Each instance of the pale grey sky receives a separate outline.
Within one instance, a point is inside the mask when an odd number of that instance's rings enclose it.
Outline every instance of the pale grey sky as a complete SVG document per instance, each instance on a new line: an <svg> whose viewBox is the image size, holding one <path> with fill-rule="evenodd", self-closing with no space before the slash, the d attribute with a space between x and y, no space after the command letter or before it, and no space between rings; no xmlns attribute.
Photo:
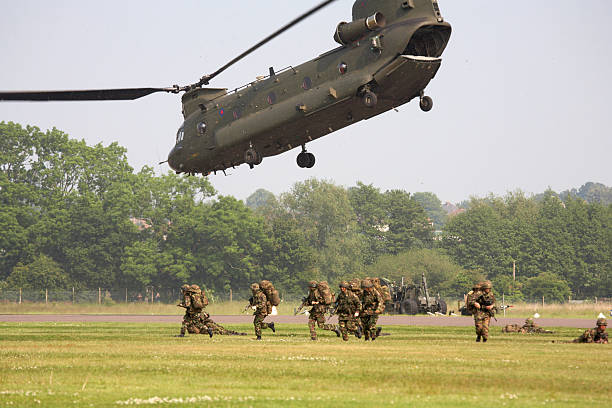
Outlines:
<svg viewBox="0 0 612 408"><path fill-rule="evenodd" d="M529 1L439 0L442 14L454 29L439 72L425 91L434 99L434 109L428 113L420 112L417 100L373 119L357 123L307 145L318 161L313 169L299 169L295 162L298 149L266 160L252 171L246 165L209 179L220 193L244 199L260 187L277 194L288 191L295 182L312 177L324 178L349 187L360 181L380 188L435 192L442 201L458 202L472 195L503 194L517 189L536 194L549 186L558 192L591 181L612 185L612 145L608 101L611 94L612 51L609 26L612 4L609 0L574 1L570 0ZM0 89L80 89L182 85L192 83L209 73L321 0L203 1L109 0L102 2L75 0L0 1ZM47 128L55 127L89 144L117 142L128 149L128 159L136 170L147 164L165 172L168 167L156 165L166 158L182 120L179 95L157 94L130 102L0 103L0 119ZM337 46L331 37L338 22L350 19L353 0L339 0L217 77L210 86L236 88L268 72L269 65L279 69L301 63Z"/></svg>

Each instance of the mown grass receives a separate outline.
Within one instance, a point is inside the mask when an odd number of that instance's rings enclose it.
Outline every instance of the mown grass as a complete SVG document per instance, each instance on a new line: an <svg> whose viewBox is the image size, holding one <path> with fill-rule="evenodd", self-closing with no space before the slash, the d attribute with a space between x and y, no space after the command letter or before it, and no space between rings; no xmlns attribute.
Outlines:
<svg viewBox="0 0 612 408"><path fill-rule="evenodd" d="M62 303L24 303L20 304L4 302L0 304L0 314L129 314L152 315L183 315L185 310L171 304L153 303L82 304ZM506 310L506 317L512 317L523 318L531 316L537 311L543 318L585 318L594 319L600 312L609 317L612 304L601 303L595 304L546 304L520 303L514 304L512 308ZM247 302L243 301L211 303L206 310L213 315L237 315L241 314ZM298 307L300 302L290 302L282 302L278 309L279 314L286 315L293 314L294 309ZM458 310L449 303L449 309ZM503 316L503 312L499 311L498 316Z"/></svg>
<svg viewBox="0 0 612 408"><path fill-rule="evenodd" d="M164 324L73 323L0 323L0 406L26 407L107 406L140 405L262 407L358 407L362 406L449 407L503 406L514 407L552 406L559 407L606 404L611 375L612 352L609 345L586 345L559 343L577 336L580 330L555 327L555 335L502 335L497 327L492 330L491 340L485 344L474 342L473 328L389 326L390 335L368 343L352 338L346 344L330 332L320 332L319 342L310 342L306 325L280 325L276 334L264 331L264 341L258 342L251 336L190 336L176 339L177 326ZM227 327L252 333L251 325L235 325Z"/></svg>

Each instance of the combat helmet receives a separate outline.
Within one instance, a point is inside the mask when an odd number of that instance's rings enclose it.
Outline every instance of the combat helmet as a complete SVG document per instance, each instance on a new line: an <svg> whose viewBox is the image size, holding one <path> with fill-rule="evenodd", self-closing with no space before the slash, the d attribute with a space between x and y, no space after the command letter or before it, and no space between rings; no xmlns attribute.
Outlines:
<svg viewBox="0 0 612 408"><path fill-rule="evenodd" d="M181 287L181 291L183 292L187 292L189 290L190 286L186 284L183 284Z"/></svg>
<svg viewBox="0 0 612 408"><path fill-rule="evenodd" d="M368 288L372 288L374 286L372 282L370 280L366 279L363 279L361 283L361 288L363 289Z"/></svg>
<svg viewBox="0 0 612 408"><path fill-rule="evenodd" d="M190 288L193 291L197 292L201 290L199 286L196 284L192 284Z"/></svg>
<svg viewBox="0 0 612 408"><path fill-rule="evenodd" d="M598 318L596 324L598 326L607 326L607 322L605 318Z"/></svg>
<svg viewBox="0 0 612 408"><path fill-rule="evenodd" d="M317 281L311 280L313 281L310 281L308 285L310 289L311 288L317 288Z"/></svg>
<svg viewBox="0 0 612 408"><path fill-rule="evenodd" d="M349 289L351 288L350 284L346 281L342 281L339 285L340 288L344 288Z"/></svg>
<svg viewBox="0 0 612 408"><path fill-rule="evenodd" d="M260 290L260 285L258 283L254 283L250 285L250 287L252 291L256 291Z"/></svg>
<svg viewBox="0 0 612 408"><path fill-rule="evenodd" d="M481 289L481 283L479 282L475 282L472 287L473 290L476 291L480 289Z"/></svg>
<svg viewBox="0 0 612 408"><path fill-rule="evenodd" d="M492 285L490 281L485 281L481 283L481 289L492 289Z"/></svg>
<svg viewBox="0 0 612 408"><path fill-rule="evenodd" d="M530 317L525 320L525 324L529 325L533 325L534 323L533 319L534 318Z"/></svg>

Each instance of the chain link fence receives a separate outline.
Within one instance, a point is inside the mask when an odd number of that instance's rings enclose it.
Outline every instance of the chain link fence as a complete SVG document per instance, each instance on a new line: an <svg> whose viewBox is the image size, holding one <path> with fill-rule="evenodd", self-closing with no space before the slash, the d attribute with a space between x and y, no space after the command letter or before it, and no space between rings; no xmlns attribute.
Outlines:
<svg viewBox="0 0 612 408"><path fill-rule="evenodd" d="M10 289L0 290L0 302L9 303L54 303L58 302L65 303L96 304L121 303L141 302L142 303L164 303L169 304L176 303L180 296L180 289L153 290L147 289L142 290L122 289L106 289L100 288L97 290L40 290Z"/></svg>

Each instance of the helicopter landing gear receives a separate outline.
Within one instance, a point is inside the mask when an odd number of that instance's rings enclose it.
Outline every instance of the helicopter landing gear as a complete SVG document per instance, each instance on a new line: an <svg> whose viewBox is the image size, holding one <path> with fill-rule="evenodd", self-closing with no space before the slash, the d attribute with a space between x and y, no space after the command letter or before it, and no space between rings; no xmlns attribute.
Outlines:
<svg viewBox="0 0 612 408"><path fill-rule="evenodd" d="M421 91L420 98L420 103L419 103L421 110L425 112L429 112L433 107L433 101L431 97L427 96L425 96L423 91Z"/></svg>
<svg viewBox="0 0 612 408"><path fill-rule="evenodd" d="M373 92L367 89L363 93L362 97L362 101L365 106L369 108L372 108L376 106L377 102L377 95Z"/></svg>
<svg viewBox="0 0 612 408"><path fill-rule="evenodd" d="M255 165L259 165L262 161L262 157L254 148L251 143L249 147L245 152L245 161L249 166L252 170L253 169Z"/></svg>
<svg viewBox="0 0 612 408"><path fill-rule="evenodd" d="M314 166L315 162L315 158L314 154L311 153L306 151L305 145L302 145L302 152L298 154L296 161L298 166L301 168L311 168Z"/></svg>

